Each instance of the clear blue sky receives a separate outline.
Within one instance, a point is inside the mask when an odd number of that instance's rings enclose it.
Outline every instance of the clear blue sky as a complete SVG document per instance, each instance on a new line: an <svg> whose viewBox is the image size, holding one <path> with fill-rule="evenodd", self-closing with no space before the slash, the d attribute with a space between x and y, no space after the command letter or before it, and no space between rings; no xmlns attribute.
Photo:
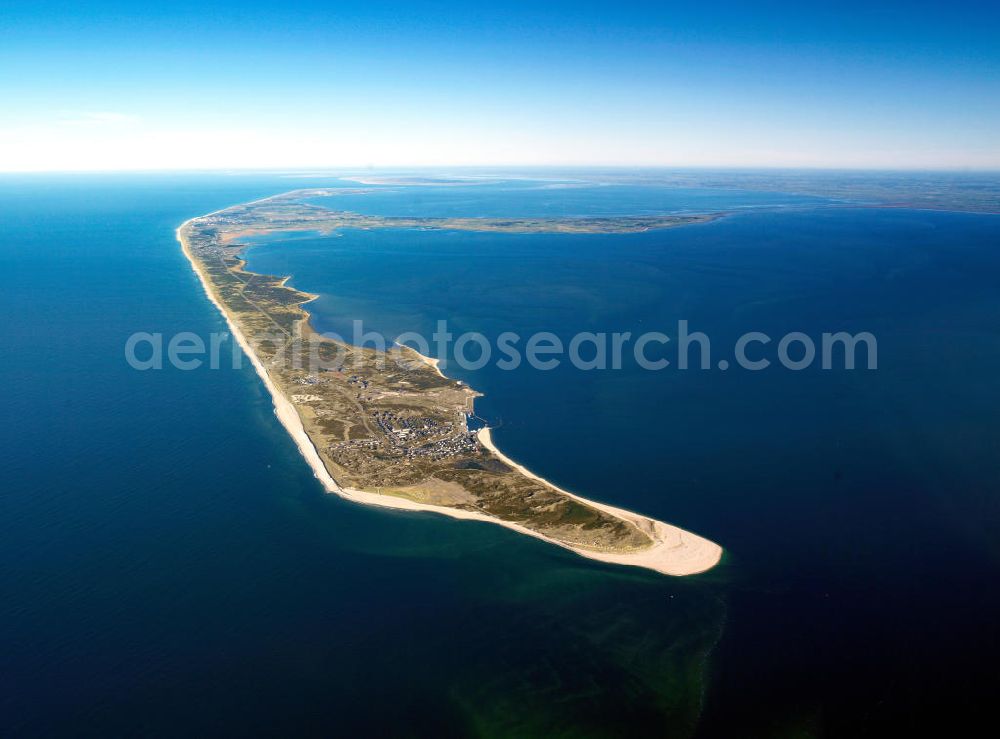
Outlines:
<svg viewBox="0 0 1000 739"><path fill-rule="evenodd" d="M0 170L45 169L547 164L695 165L944 168L1000 168L1000 6L996 3L761 2L652 3L612 2L499 3L409 2L166 2L153 9L119 1L64 2L13 0L0 13Z"/></svg>

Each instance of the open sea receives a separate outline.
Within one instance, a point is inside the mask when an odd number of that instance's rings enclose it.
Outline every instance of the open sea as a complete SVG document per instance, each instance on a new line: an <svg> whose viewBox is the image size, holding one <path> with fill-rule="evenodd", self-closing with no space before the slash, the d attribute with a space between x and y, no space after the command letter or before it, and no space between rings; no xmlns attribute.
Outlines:
<svg viewBox="0 0 1000 739"><path fill-rule="evenodd" d="M449 187L363 186L331 178L269 175L0 175L0 334L3 411L0 442L0 736L656 736L660 737L873 736L936 729L955 735L993 717L1000 628L1000 216L878 208L777 193L527 180ZM314 202L374 215L527 217L731 212L712 223L627 235L557 235L383 230L259 239L248 252L249 270L291 275L294 287L321 295L309 305L316 328L350 337L355 318L371 331L432 333L442 318L454 334L621 332L661 331L675 337L679 320L712 339L712 369L646 371L627 358L619 370L444 367L485 394L475 406L504 452L566 489L667 520L722 544L724 563L700 577L675 578L595 562L496 526L362 507L325 494L274 415L269 397L250 366L136 371L126 363L124 344L134 332L210 335L226 329L174 240L175 227L190 217L296 188L342 186L345 194ZM719 369L738 337L751 330L770 334L869 331L878 341L878 369ZM775 358L773 344L750 352Z"/></svg>

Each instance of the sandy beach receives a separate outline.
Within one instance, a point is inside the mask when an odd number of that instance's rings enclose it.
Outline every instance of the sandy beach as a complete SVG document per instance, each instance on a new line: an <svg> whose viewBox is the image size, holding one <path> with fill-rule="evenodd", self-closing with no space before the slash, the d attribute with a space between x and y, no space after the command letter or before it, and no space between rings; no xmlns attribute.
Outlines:
<svg viewBox="0 0 1000 739"><path fill-rule="evenodd" d="M230 330L272 397L276 416L288 432L315 475L327 491L359 503L401 510L431 512L457 519L489 522L570 550L583 557L609 563L647 568L664 574L677 576L698 574L711 568L720 561L723 549L715 543L679 528L636 513L583 498L561 489L510 459L494 446L488 427L481 429L477 435L480 442L511 467L561 493L630 523L650 537L654 542L651 547L633 552L610 552L569 545L517 524L476 512L415 502L404 498L343 487L331 476L306 431L294 406L277 387L238 325L214 293L211 283L191 253L183 231L192 219L177 228L176 236L186 257L197 275L208 297L224 317ZM443 377L437 360L412 351L423 361L432 366Z"/></svg>
<svg viewBox="0 0 1000 739"><path fill-rule="evenodd" d="M420 361L432 367L439 376L447 379L445 375L440 368L440 362L442 361L437 358L425 355L409 346L397 343L394 345L401 351L409 351Z"/></svg>

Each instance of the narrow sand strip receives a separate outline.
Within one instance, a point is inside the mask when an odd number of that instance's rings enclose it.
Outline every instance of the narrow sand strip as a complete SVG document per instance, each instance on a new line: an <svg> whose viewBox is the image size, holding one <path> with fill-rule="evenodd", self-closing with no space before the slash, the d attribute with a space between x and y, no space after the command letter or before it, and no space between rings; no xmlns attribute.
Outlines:
<svg viewBox="0 0 1000 739"><path fill-rule="evenodd" d="M214 292L211 283L190 252L183 230L190 220L177 228L176 235L188 260L212 303L217 307L243 351L249 358L272 398L276 416L288 432L318 479L328 491L359 503L402 510L432 512L458 519L483 521L499 525L562 547L588 558L605 562L648 568L668 575L690 575L706 571L719 562L723 551L718 545L684 530L626 510L595 502L564 491L511 460L494 446L488 428L481 429L477 435L481 443L506 463L526 475L570 497L632 523L654 540L654 546L632 553L610 553L573 546L531 530L519 524L470 511L419 503L402 498L342 487L332 478L308 435L294 406L277 388L239 327ZM415 353L442 374L435 359Z"/></svg>
<svg viewBox="0 0 1000 739"><path fill-rule="evenodd" d="M534 479L571 498L632 523L655 541L654 546L638 552L620 554L588 551L569 547L586 557L612 563L647 567L666 574L679 575L694 574L708 570L720 561L723 550L719 545L685 530L622 508L615 507L578 496L560 488L509 458L494 445L489 427L483 427L477 434L479 441L499 458L528 477Z"/></svg>

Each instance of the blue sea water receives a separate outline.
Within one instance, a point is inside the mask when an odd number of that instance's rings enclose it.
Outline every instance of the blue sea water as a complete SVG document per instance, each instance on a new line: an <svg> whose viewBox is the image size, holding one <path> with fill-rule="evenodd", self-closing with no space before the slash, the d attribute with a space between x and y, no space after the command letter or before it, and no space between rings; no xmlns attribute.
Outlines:
<svg viewBox="0 0 1000 739"><path fill-rule="evenodd" d="M345 210L380 216L529 218L587 216L633 216L749 209L816 205L830 200L814 196L716 188L664 187L608 181L598 182L555 178L551 180L489 180L434 186L378 185L344 182L343 192L333 197L310 198L307 202L338 210Z"/></svg>
<svg viewBox="0 0 1000 739"><path fill-rule="evenodd" d="M679 319L707 335L721 358L744 331L871 331L879 340L878 370L645 371L628 361L620 371L447 369L486 394L476 405L505 451L547 477L585 495L641 510L712 538L728 549L725 563L703 577L676 579L598 564L494 526L361 508L324 494L275 418L268 397L251 369L134 371L125 363L124 343L134 331L207 334L225 329L173 240L175 227L188 217L293 188L351 183L272 176L8 176L0 179L3 346L4 423L0 428L0 734L14 736L129 734L653 735L658 736L866 735L917 727L956 726L986 715L998 656L1000 488L997 371L1000 367L1000 219L984 215L829 207L821 199L731 191L669 191L621 186L553 189L525 182L468 187L388 187L321 200L323 205L388 215L577 215L733 210L739 213L709 224L631 235L521 235L389 230L265 240L249 250L250 269L291 275L294 286L322 295L309 306L319 329L347 333L355 317L376 331L430 331L444 317L454 332L675 331Z"/></svg>

